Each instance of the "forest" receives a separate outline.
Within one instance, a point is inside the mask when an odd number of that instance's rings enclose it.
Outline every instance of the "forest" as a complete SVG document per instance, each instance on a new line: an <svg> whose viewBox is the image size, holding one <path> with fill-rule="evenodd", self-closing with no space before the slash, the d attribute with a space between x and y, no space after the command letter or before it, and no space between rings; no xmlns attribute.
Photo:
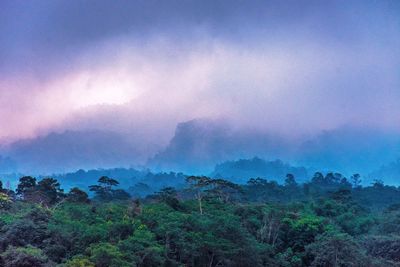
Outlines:
<svg viewBox="0 0 400 267"><path fill-rule="evenodd" d="M0 200L0 248L1 266L54 266L73 267L94 266L98 267L149 266L322 266L400 266L400 188L385 185L379 179L369 186L362 186L359 174L347 178L338 173L323 174L316 172L310 181L302 184L296 182L294 175L288 174L283 184L259 178L254 178L241 185L225 180L203 176L186 176L186 186L182 189L167 187L141 198L133 198L124 190L120 188L118 180L105 176L99 178L97 184L90 186L90 193L75 187L65 193L59 182L53 178L38 179L29 176L21 177L15 191L1 187Z"/></svg>
<svg viewBox="0 0 400 267"><path fill-rule="evenodd" d="M119 0L0 0L0 267L400 267L400 0Z"/></svg>

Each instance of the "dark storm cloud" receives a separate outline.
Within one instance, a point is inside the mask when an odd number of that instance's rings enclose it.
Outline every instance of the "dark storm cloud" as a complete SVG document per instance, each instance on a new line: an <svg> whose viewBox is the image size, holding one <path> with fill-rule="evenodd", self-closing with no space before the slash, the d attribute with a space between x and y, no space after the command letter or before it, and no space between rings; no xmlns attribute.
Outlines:
<svg viewBox="0 0 400 267"><path fill-rule="evenodd" d="M54 70L55 66L62 69L70 67L76 55L83 49L92 49L97 43L116 36L128 35L133 37L133 42L145 44L148 37L156 35L164 35L181 42L195 41L194 37L205 32L207 35L247 44L253 40L281 38L281 36L296 35L300 34L306 37L318 38L327 42L343 42L350 43L368 37L366 41L383 41L381 37L387 41L387 36L399 24L399 1L151 1L76 1L2 1L0 13L0 61L1 73L27 71L45 75L47 71ZM296 42L296 39L288 39L287 42Z"/></svg>

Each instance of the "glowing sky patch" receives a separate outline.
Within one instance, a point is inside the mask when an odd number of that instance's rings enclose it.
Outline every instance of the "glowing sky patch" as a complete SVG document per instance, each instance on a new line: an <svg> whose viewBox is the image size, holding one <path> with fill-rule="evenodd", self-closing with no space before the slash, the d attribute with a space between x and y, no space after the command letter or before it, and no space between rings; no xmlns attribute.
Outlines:
<svg viewBox="0 0 400 267"><path fill-rule="evenodd" d="M140 91L136 84L129 75L116 72L99 72L88 74L89 73L78 74L64 80L62 85L65 89L65 91L70 91L69 98L75 108L85 108L94 105L120 105L125 104L137 97Z"/></svg>

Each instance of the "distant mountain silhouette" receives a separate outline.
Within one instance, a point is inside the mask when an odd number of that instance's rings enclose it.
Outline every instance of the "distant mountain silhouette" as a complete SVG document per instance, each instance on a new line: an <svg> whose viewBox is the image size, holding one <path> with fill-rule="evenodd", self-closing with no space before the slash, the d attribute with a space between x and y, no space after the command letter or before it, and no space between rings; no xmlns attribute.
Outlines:
<svg viewBox="0 0 400 267"><path fill-rule="evenodd" d="M256 156L269 160L278 159L300 166L304 166L311 170L335 171L350 175L357 172L366 175L379 167L400 157L400 139L397 134L360 127L343 127L315 134L308 139L289 140L282 136L251 130L233 129L227 122L202 119L198 119L178 124L174 136L167 147L149 160L149 166L154 169L181 171L188 173L210 173L215 164L229 160L248 158Z"/></svg>
<svg viewBox="0 0 400 267"><path fill-rule="evenodd" d="M64 172L81 168L89 169L92 168L106 168L120 166L128 166L137 160L137 155L135 147L125 140L124 137L116 133L103 131L86 131L82 132L74 131L67 131L62 133L52 133L46 136L40 137L33 139L19 141L12 144L4 150L18 165L18 171L29 173L37 173Z"/></svg>
<svg viewBox="0 0 400 267"><path fill-rule="evenodd" d="M223 178L232 180L236 182L241 183L248 181L251 178L262 178L270 180L274 180L279 182L283 182L287 174L293 174L298 181L303 182L307 179L307 170L303 167L294 167L290 165L279 160L271 161L266 161L257 157L250 159L242 159L234 161L229 161L216 165L216 166L211 176Z"/></svg>
<svg viewBox="0 0 400 267"><path fill-rule="evenodd" d="M169 144L147 160L150 149L139 137L114 132L97 130L85 131L68 131L61 133L54 133L28 140L21 140L6 147L0 148L0 173L8 173L15 172L31 174L40 174L63 173L84 169L111 168L137 166L145 166L157 172L170 171L192 174L216 174L214 167L219 163L241 159L250 159L256 156L266 160L264 163L249 165L257 169L253 171L248 166L246 170L229 165L221 174L238 179L260 176L270 179L279 179L285 176L292 166L305 166L310 173L314 171L331 171L340 172L348 176L358 172L365 176L382 166L386 166L400 157L400 139L398 135L372 129L344 127L311 136L306 142L302 139L290 140L282 136L252 129L236 128L222 120L196 119L178 124ZM238 173L234 174L230 169L235 169ZM272 160L281 159L281 163ZM387 171L393 181L394 177ZM298 178L303 177L302 171ZM283 161L292 165L287 165Z"/></svg>
<svg viewBox="0 0 400 267"><path fill-rule="evenodd" d="M222 161L254 156L255 155L278 158L286 153L290 150L290 145L283 139L277 136L256 132L240 130L233 130L227 123L215 120L197 119L178 124L174 136L167 147L149 160L149 166L159 169L170 169L176 171L181 171L189 173L208 172L212 171L215 164Z"/></svg>

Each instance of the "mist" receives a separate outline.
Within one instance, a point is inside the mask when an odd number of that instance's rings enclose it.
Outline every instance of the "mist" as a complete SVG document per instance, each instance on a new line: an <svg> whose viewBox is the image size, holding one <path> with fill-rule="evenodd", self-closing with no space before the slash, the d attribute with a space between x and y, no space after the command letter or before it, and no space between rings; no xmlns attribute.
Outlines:
<svg viewBox="0 0 400 267"><path fill-rule="evenodd" d="M39 4L24 4L18 1L6 1L2 4L0 72L0 140L5 148L22 139L44 138L50 133L106 131L116 133L135 148L134 164L141 164L168 149L178 124L201 118L227 124L232 134L247 132L248 136L275 136L286 144L279 153L261 152L249 148L246 153L246 137L238 153L222 152L233 156L261 154L271 158L283 157L290 161L306 162L297 156L309 153L310 149L300 145L319 136L324 132L344 128L364 129L345 142L356 150L360 145L352 140L369 136L370 132L381 132L373 142L384 143L388 136L398 136L400 129L400 78L398 71L400 64L400 26L398 13L399 5L394 1L367 2L361 1L343 1L313 2L305 6L296 1L248 3L238 1L231 5L224 1L216 3L211 1L199 6L195 1L163 3L163 8L154 8L158 3L150 1L131 3L127 5L111 4L102 1L94 3L43 2ZM393 145L394 151L388 160L399 157ZM212 161L226 160L225 156ZM248 147L257 146L248 141Z"/></svg>

